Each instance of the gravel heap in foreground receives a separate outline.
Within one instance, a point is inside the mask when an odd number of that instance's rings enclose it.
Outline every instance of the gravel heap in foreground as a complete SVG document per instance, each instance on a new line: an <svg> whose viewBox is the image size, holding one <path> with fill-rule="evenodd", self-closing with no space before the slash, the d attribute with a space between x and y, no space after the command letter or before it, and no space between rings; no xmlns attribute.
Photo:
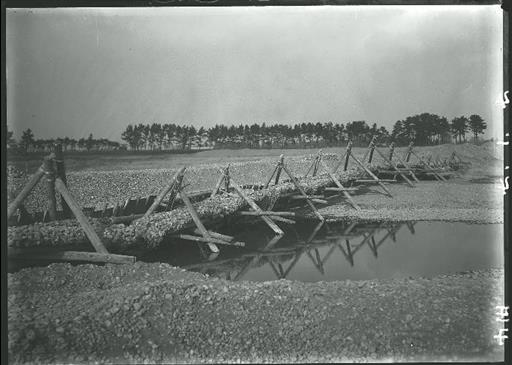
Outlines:
<svg viewBox="0 0 512 365"><path fill-rule="evenodd" d="M493 338L501 324L495 321L495 306L503 304L503 270L493 270L441 276L433 278L307 283L292 282L285 280L261 283L225 281L183 271L164 264L138 264L121 266L111 265L107 266L54 264L46 268L26 269L8 276L8 299L9 355L10 363L97 362L103 363L182 362L313 362L351 360L365 361L374 359L381 360L502 360L503 350Z"/></svg>

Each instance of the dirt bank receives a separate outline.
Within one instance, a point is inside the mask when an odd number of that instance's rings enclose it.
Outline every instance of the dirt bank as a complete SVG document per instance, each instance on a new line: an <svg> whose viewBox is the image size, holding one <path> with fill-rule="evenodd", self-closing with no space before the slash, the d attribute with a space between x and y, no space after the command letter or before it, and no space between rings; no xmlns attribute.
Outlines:
<svg viewBox="0 0 512 365"><path fill-rule="evenodd" d="M38 362L153 362L211 362L236 361L249 362L371 360L447 360L462 359L501 360L504 353L493 338L498 331L499 322L494 321L495 306L502 303L503 271L497 270L464 273L457 275L385 281L325 282L310 284L282 280L262 283L230 282L183 271L164 264L137 264L127 266L106 266L55 264L45 268L28 269L9 275L9 354L11 363Z"/></svg>

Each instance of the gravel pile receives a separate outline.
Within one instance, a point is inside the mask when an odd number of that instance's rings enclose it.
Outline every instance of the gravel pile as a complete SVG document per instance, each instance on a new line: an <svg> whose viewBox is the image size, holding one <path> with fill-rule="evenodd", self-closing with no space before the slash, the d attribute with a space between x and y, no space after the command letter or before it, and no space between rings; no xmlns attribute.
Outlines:
<svg viewBox="0 0 512 365"><path fill-rule="evenodd" d="M244 282L230 282L180 270L165 264L136 264L132 265L85 265L53 264L46 268L32 268L8 275L8 351L10 363L133 363L280 362L377 361L438 361L442 360L503 361L503 350L493 338L502 324L495 320L495 306L503 303L503 270L469 272L432 278L308 283L293 282L286 280L260 283Z"/></svg>

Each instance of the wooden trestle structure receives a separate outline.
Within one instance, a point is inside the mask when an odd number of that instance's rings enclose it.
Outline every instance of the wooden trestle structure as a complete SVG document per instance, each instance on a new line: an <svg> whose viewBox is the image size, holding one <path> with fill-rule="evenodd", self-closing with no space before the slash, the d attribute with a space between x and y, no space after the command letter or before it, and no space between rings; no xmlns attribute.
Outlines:
<svg viewBox="0 0 512 365"><path fill-rule="evenodd" d="M360 161L352 152L352 143L349 142L344 154L332 170L326 163L321 149L317 155L305 175L299 179L287 165L284 156L280 156L272 173L266 183L258 188L267 190L280 185L280 180L285 174L288 179L283 181L293 185L289 191L274 196L266 207L259 206L249 193L254 190L238 184L235 177L231 174L229 165L219 170L220 176L213 190L190 193L184 192L183 183L186 167L179 169L157 196L152 196L134 201L129 199L122 204L110 209L106 207L101 211L90 211L79 206L67 186L62 149L58 145L49 156L45 157L43 163L9 205L7 218L11 226L22 225L27 212L23 205L24 200L43 177L48 191L48 208L42 215L41 222L53 222L74 217L96 252L68 251L57 251L42 247L38 249L10 247L8 251L10 258L29 258L49 260L54 259L72 261L89 261L119 263L135 263L135 256L119 255L109 253L97 232L88 220L95 217L110 218L110 224L123 224L128 225L139 220L148 220L153 214L170 211L171 213L178 203L184 207L192 219L194 225L175 232L174 237L195 242L207 246L209 253L219 253L219 245L244 247L245 243L236 241L234 237L217 232L208 227L209 223L202 220L192 201L199 201L234 192L242 199L247 210L239 209L236 213L240 216L258 217L278 236L285 234L277 223L294 224L297 216L291 209L278 211L273 211L278 199L305 203L322 225L326 221L315 204L327 204L332 197L341 197L350 208L357 210L361 209L354 199L352 193L357 192L361 186L368 184L376 184L391 198L391 193L385 184L399 182L398 176L412 188L415 182L419 182L418 173L429 175L440 181L446 181L446 171L422 158L414 151L412 142L408 147L405 155L402 159L394 154L394 144L389 145L389 154L385 154L376 147L376 138L373 137L364 156ZM316 194L307 193L300 182L319 175L326 176L328 180ZM344 186L337 176L338 170L348 171L350 161L355 162L356 168L361 171L360 178L352 180ZM376 152L385 163L388 168L373 168L371 164ZM61 198L62 211L57 211L56 192ZM411 157L415 157L419 162L420 166L411 164ZM379 178L383 174L393 174L393 179ZM28 225L33 224L38 219L31 215ZM454 152L451 157L452 162L460 159Z"/></svg>

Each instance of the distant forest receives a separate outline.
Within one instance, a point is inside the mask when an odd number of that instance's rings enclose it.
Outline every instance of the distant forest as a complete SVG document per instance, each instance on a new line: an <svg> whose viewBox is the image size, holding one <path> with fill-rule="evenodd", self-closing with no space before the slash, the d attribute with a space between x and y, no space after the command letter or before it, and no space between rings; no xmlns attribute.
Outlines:
<svg viewBox="0 0 512 365"><path fill-rule="evenodd" d="M444 117L424 112L396 122L391 131L374 123L370 126L366 121L353 121L345 124L329 122L325 123L302 123L291 126L282 124L242 124L235 126L216 125L208 129L184 125L155 123L128 125L120 137L126 143L121 143L102 138L97 140L91 133L88 138L75 139L66 137L53 139L36 139L30 129L23 131L18 141L15 139L12 131L8 131L7 140L8 149L21 152L44 152L51 151L55 143L60 143L65 151L113 151L122 150L145 151L188 150L219 148L303 148L341 146L351 140L355 146L366 146L373 136L377 136L377 144L388 144L393 141L398 145L407 145L411 140L417 145L432 145L446 143L465 143L469 134L469 140L478 140L478 136L483 133L487 127L486 122L478 115L474 114L469 117L461 116L449 121Z"/></svg>

